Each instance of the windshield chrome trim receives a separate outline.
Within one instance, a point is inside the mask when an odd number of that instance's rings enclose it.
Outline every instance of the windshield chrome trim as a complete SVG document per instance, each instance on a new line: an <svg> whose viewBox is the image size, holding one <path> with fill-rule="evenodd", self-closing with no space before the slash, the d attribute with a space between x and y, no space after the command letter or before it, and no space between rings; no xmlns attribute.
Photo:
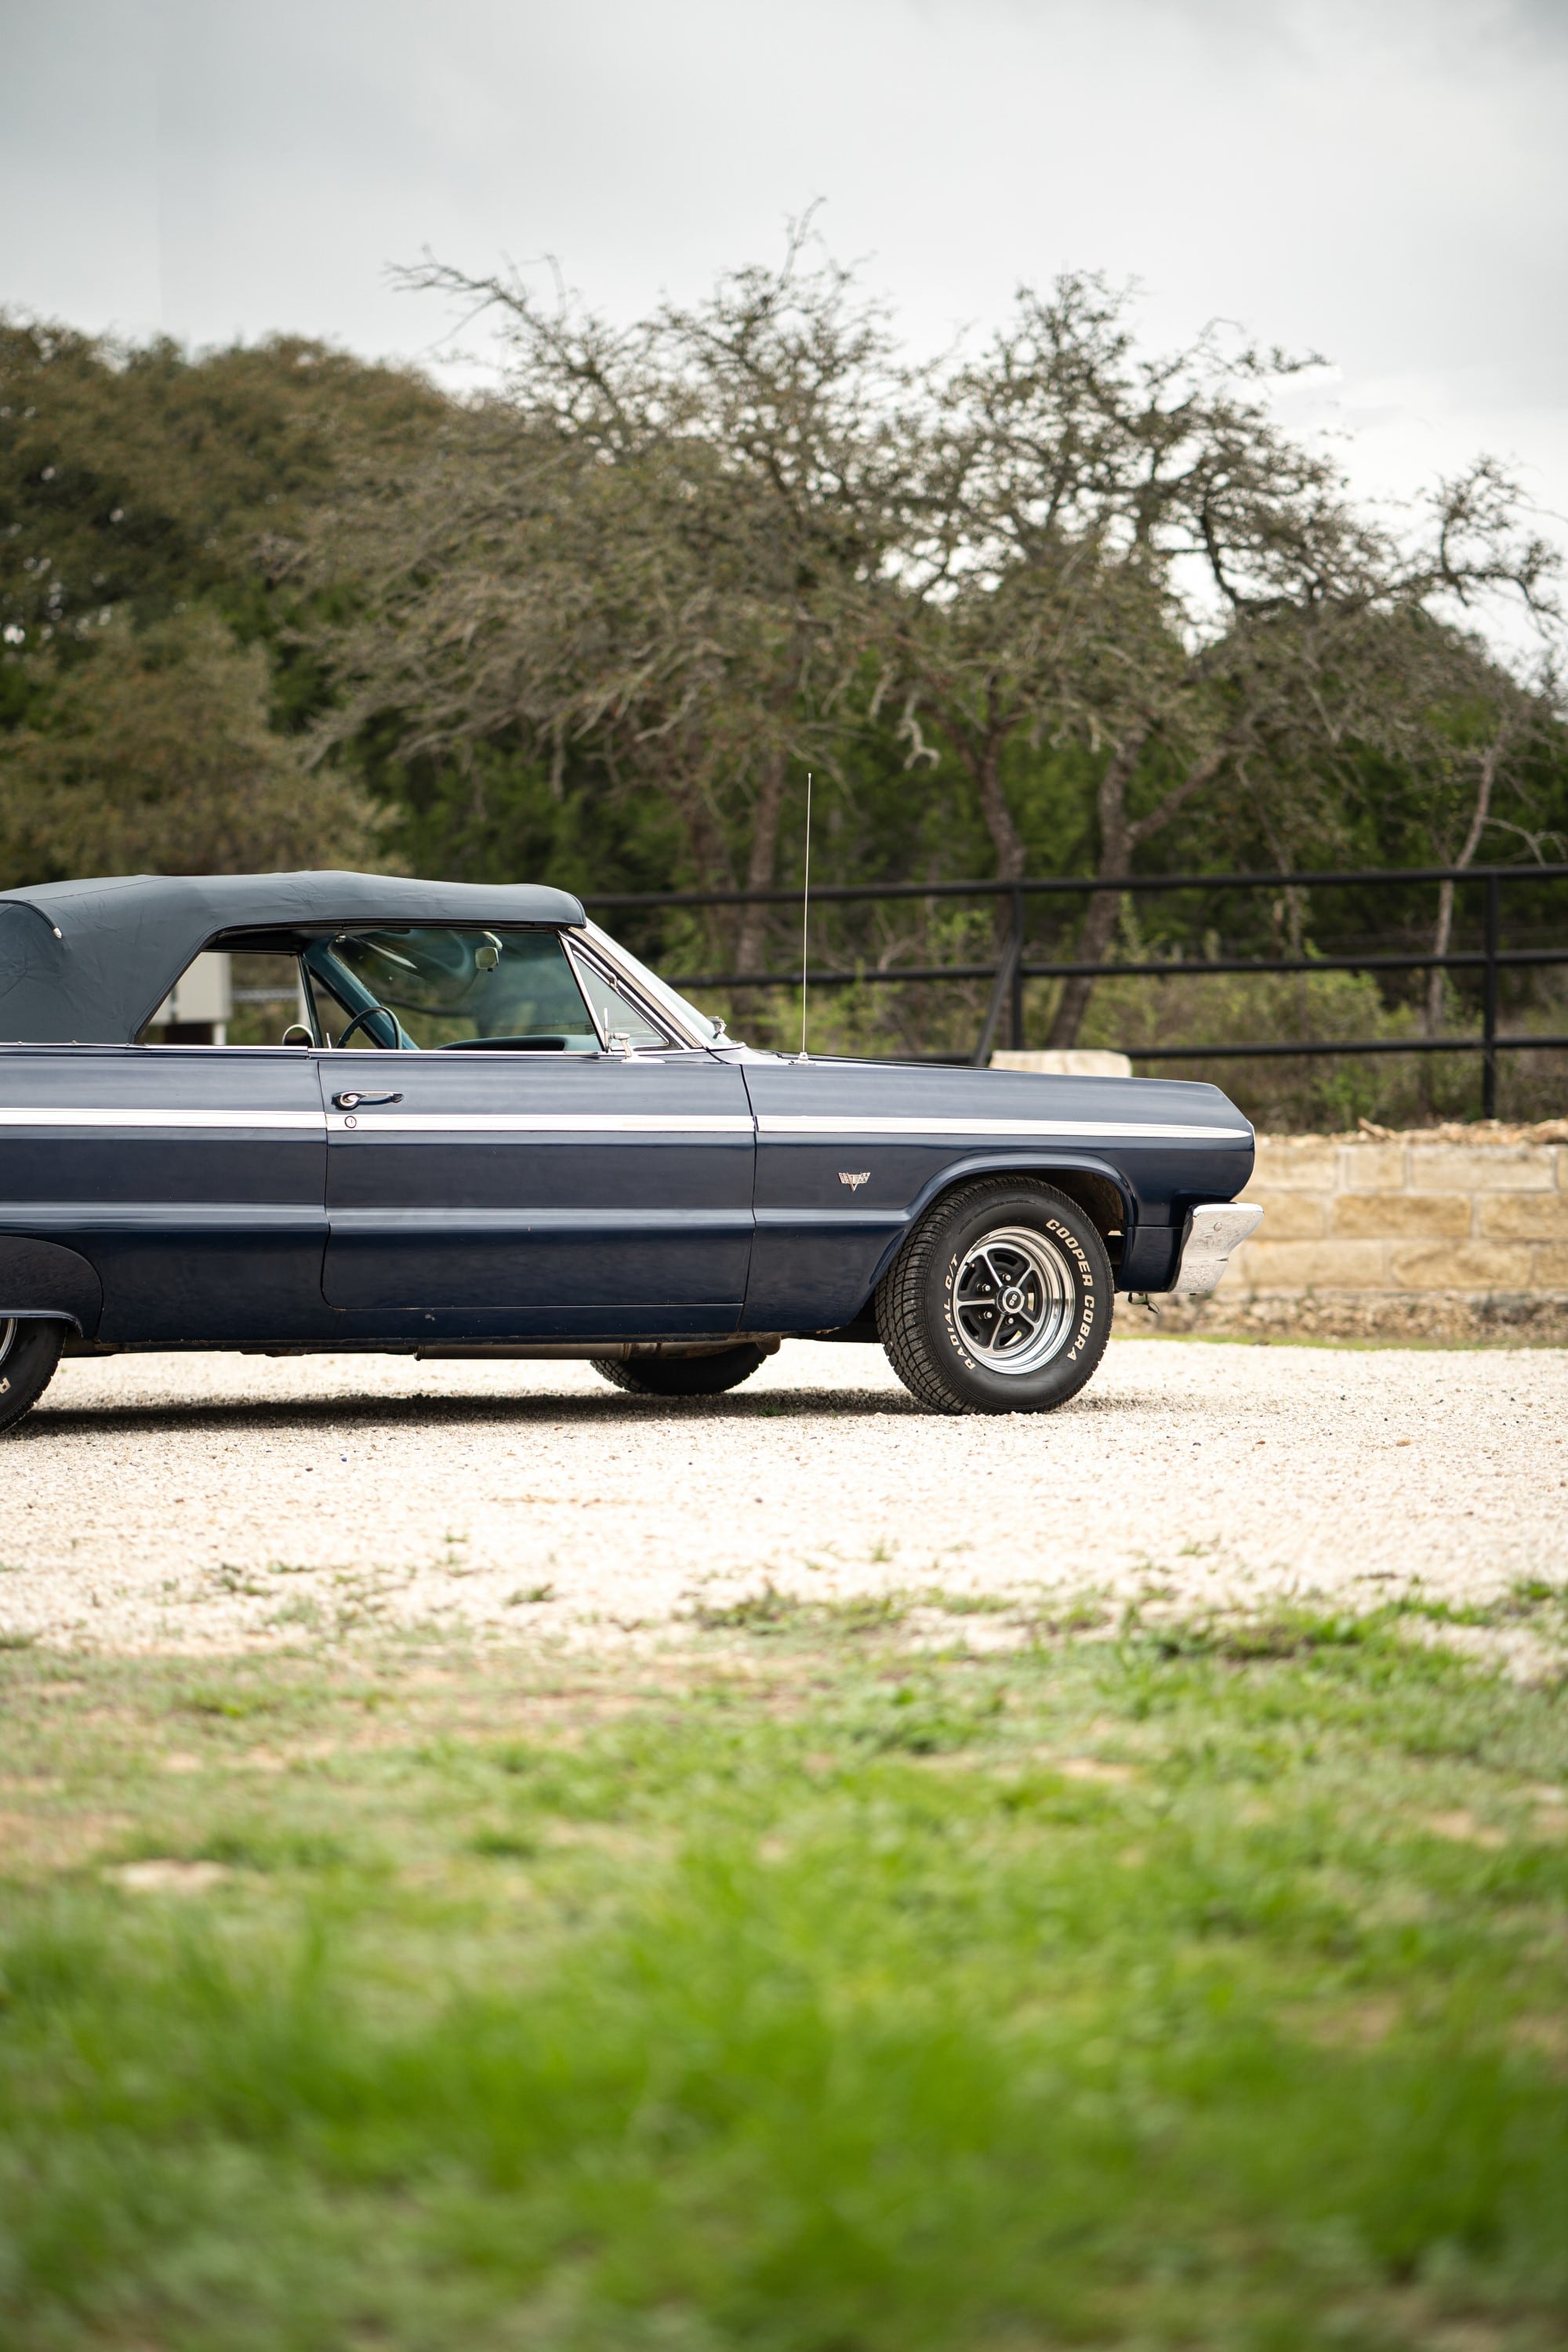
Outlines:
<svg viewBox="0 0 1568 2352"><path fill-rule="evenodd" d="M562 932L560 936L562 947L574 979L584 1003L600 1054L606 1055L611 1051L609 1042L586 985L576 943L569 933Z"/></svg>
<svg viewBox="0 0 1568 2352"><path fill-rule="evenodd" d="M605 963L616 987L623 988L638 1003L654 1026L675 1034L679 1044L689 1050L708 1050L715 1040L699 1035L672 1005L654 996L624 962L626 953L611 937L591 922L581 928L563 932L563 942L581 943L579 950Z"/></svg>

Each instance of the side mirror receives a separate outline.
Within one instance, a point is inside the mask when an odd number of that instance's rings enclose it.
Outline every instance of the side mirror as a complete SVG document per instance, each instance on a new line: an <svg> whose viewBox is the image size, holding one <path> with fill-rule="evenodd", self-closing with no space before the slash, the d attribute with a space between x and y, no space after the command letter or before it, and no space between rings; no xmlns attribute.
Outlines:
<svg viewBox="0 0 1568 2352"><path fill-rule="evenodd" d="M293 1024L286 1030L280 1042L285 1046L312 1047L314 1044L314 1039L310 1030L300 1024Z"/></svg>

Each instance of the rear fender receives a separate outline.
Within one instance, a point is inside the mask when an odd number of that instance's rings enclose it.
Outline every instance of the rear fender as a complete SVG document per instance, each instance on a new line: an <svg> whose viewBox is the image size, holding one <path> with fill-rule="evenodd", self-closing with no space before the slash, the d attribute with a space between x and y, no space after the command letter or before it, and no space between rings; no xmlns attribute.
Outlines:
<svg viewBox="0 0 1568 2352"><path fill-rule="evenodd" d="M61 1244L28 1236L0 1234L0 1319L58 1319L69 1324L81 1338L90 1339L97 1332L104 1303L99 1275L86 1258Z"/></svg>

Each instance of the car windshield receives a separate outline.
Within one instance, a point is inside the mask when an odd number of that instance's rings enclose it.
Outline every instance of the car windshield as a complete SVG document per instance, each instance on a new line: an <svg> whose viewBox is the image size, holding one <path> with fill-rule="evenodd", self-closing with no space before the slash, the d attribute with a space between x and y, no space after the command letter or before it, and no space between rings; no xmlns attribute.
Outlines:
<svg viewBox="0 0 1568 2352"><path fill-rule="evenodd" d="M366 1013L350 1042L385 1045L404 1043L421 1047L513 1045L521 1050L595 1052L599 1040L559 933L551 928L382 927L337 935L307 950L305 961L312 978L326 986L349 1015ZM384 1007L396 1017L397 1037L384 1013L378 1018L372 1007Z"/></svg>

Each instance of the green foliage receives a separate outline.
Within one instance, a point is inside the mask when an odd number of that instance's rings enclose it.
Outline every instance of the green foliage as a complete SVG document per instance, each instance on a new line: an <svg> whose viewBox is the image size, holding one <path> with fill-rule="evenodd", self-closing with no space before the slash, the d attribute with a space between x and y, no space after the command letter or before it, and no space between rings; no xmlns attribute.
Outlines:
<svg viewBox="0 0 1568 2352"><path fill-rule="evenodd" d="M418 380L294 338L192 358L169 341L128 350L59 329L0 320L0 886L99 870L239 870L300 864L374 864L379 853L368 801L351 777L307 771L296 735L326 690L301 632L335 593L300 582L299 535L308 516L336 488L346 465L406 444L444 404Z"/></svg>
<svg viewBox="0 0 1568 2352"><path fill-rule="evenodd" d="M164 618L195 596L214 598L247 636L276 634L268 605L290 570L289 541L339 484L346 462L406 451L447 405L421 379L290 336L193 357L169 340L128 348L58 327L0 319L0 628L13 649L89 639L107 616L119 612L138 623Z"/></svg>
<svg viewBox="0 0 1568 2352"><path fill-rule="evenodd" d="M1251 1069L1201 1060L1202 1045L1264 1039L1288 1041L1396 1039L1417 1030L1414 1008L1385 1005L1376 981L1369 975L1337 972L1291 974L1205 974L1201 963L1161 966L1153 984L1125 978L1099 982L1083 1034L1085 1045L1110 1045L1136 1056L1143 1046L1194 1045L1194 1060L1173 1064L1165 1075L1215 1083L1246 1097L1250 1116L1270 1130L1353 1128L1358 1118L1411 1116L1432 1101L1432 1079L1455 1088L1466 1104L1474 1090L1474 1074L1458 1056L1438 1073L1421 1073L1416 1056L1391 1072L1387 1057L1344 1063L1293 1057Z"/></svg>
<svg viewBox="0 0 1568 2352"><path fill-rule="evenodd" d="M1553 563L1496 467L1478 464L1397 549L1314 452L1289 441L1258 388L1284 362L1208 337L1163 358L1141 354L1125 299L1089 277L1024 297L988 349L933 370L914 366L874 303L801 238L780 270L742 270L689 311L668 306L627 328L542 309L518 282L468 287L503 322L507 362L492 391L466 397L297 337L196 355L0 318L0 884L94 870L377 863L473 880L544 877L587 893L796 884L807 769L813 772L817 882L914 884L998 872L1053 876L1558 856L1568 837L1568 761L1553 675L1514 677L1454 622L1447 593L1510 586L1549 615ZM1390 973L1373 982L1221 979L1029 986L1026 1043L1223 1042L1474 1027L1475 984ZM1113 898L1033 904L1032 955L1201 963L1208 943L1256 956L1471 940L1479 902L1415 886L1380 898L1288 888L1278 899L1141 901L1136 934ZM1271 1126L1443 1115L1473 1107L1475 1065L1410 1059L1204 1068ZM991 963L1005 915L992 904L905 899L816 911L812 961L844 974ZM820 1052L964 1055L977 1037L990 990L987 977L818 992L810 1035ZM675 975L794 971L799 942L791 908L628 914L628 942ZM765 1045L798 1037L798 998L779 985L717 992L733 1031ZM1552 978L1520 967L1504 982L1510 1028L1563 1026ZM1558 1108L1562 1068L1545 1057L1504 1071L1512 1110ZM1509 898L1519 944L1551 943L1558 902L1526 887Z"/></svg>
<svg viewBox="0 0 1568 2352"><path fill-rule="evenodd" d="M94 871L223 872L375 862L374 814L359 790L342 773L308 774L296 742L268 726L268 674L262 646L241 647L216 611L199 607L137 629L114 620L85 657L65 660L51 647L31 661L29 718L4 739L0 753L0 887Z"/></svg>

